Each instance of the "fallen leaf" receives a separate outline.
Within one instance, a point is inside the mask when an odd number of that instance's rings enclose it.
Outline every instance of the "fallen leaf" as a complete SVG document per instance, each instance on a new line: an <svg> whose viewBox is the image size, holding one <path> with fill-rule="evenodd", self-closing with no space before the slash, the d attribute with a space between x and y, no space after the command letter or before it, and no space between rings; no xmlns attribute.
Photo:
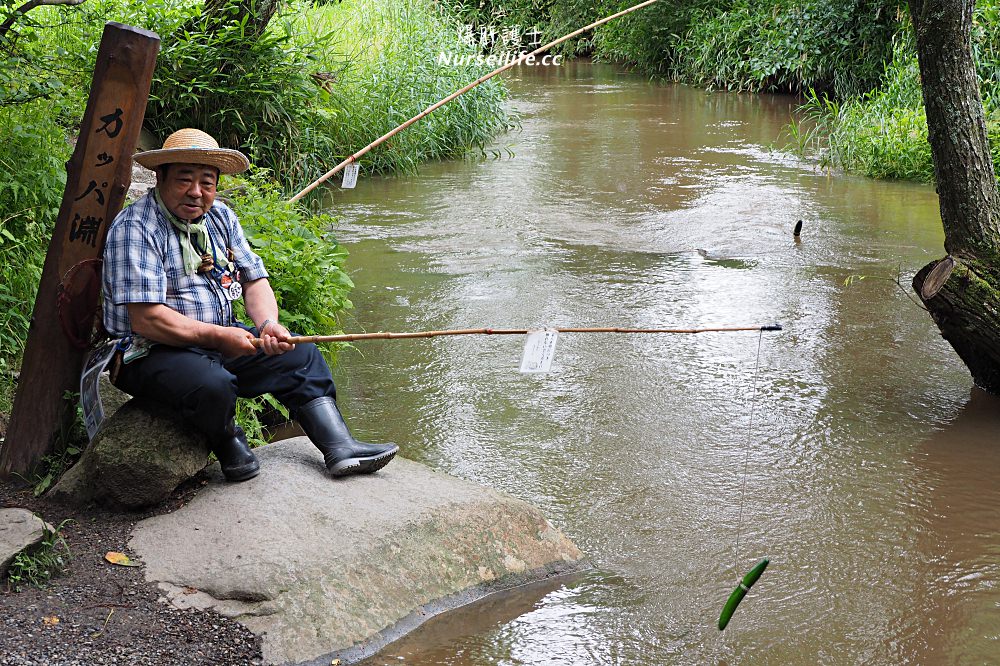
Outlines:
<svg viewBox="0 0 1000 666"><path fill-rule="evenodd" d="M105 558L110 563L121 566L126 566L135 567L142 566L138 563L132 562L128 556L119 552L109 551L111 552L106 553Z"/></svg>
<svg viewBox="0 0 1000 666"><path fill-rule="evenodd" d="M58 624L60 621L58 617L54 616L47 616L42 618L45 625L52 626Z"/></svg>
<svg viewBox="0 0 1000 666"><path fill-rule="evenodd" d="M331 661L331 666L339 666L341 662L340 659L335 659Z"/></svg>

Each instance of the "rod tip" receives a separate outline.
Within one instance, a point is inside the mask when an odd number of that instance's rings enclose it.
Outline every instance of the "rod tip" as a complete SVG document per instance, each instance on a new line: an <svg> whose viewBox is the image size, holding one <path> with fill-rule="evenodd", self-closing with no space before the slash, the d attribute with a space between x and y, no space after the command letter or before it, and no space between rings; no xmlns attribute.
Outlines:
<svg viewBox="0 0 1000 666"><path fill-rule="evenodd" d="M775 323L776 324L761 326L760 329L762 331L768 332L773 331L782 331L783 329L782 325Z"/></svg>

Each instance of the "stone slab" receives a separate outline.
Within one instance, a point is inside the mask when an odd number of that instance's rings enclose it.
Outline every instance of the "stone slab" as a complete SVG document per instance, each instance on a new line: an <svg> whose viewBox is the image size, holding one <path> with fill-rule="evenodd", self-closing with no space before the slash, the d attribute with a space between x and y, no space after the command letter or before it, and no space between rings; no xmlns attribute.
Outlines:
<svg viewBox="0 0 1000 666"><path fill-rule="evenodd" d="M2 508L0 512L0 576L4 575L8 567L19 552L38 543L43 539L45 530L52 528L41 519L28 510L19 508Z"/></svg>
<svg viewBox="0 0 1000 666"><path fill-rule="evenodd" d="M470 590L492 591L549 575L579 570L583 556L574 544L526 502L435 471L423 465L398 458L377 474L334 480L328 477L319 453L306 438L295 438L256 449L262 467L260 476L244 483L225 484L216 465L214 480L180 510L138 522L129 545L144 564L147 580L160 584L164 597L176 606L209 608L238 619L262 638L265 660L270 664L299 663L385 639L396 624L416 625L412 620L425 609L450 598L455 606L474 596Z"/></svg>

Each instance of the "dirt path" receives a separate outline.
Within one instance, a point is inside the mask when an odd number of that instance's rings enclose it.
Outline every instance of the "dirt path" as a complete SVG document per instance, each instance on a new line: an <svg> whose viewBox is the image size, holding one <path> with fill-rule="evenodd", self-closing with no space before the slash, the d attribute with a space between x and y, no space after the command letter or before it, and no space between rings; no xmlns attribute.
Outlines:
<svg viewBox="0 0 1000 666"><path fill-rule="evenodd" d="M36 666L89 665L241 665L262 663L256 636L236 622L213 613L193 610L182 611L158 601L159 591L145 582L142 569L109 565L103 558L107 551L123 551L133 524L151 514L117 514L100 510L81 511L33 497L30 492L0 481L0 507L24 507L37 513L53 526L70 519L61 529L71 553L66 575L54 579L43 589L25 585L20 592L9 590L5 580L0 586L0 665ZM156 512L168 512L180 507L197 485L197 481Z"/></svg>

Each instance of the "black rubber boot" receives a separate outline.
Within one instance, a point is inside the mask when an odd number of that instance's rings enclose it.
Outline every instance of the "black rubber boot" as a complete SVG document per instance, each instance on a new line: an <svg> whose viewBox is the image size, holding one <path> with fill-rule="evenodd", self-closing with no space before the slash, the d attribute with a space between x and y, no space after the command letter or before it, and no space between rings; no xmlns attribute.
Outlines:
<svg viewBox="0 0 1000 666"><path fill-rule="evenodd" d="M315 446L323 453L327 469L334 476L375 472L389 463L400 448L393 444L371 444L355 440L351 435L337 407L333 398L325 396L313 400L297 410L296 419Z"/></svg>
<svg viewBox="0 0 1000 666"><path fill-rule="evenodd" d="M260 469L258 460L249 447L244 431L233 422L227 428L229 434L218 441L212 449L219 461L224 475L227 481L235 482L248 480L258 475Z"/></svg>

